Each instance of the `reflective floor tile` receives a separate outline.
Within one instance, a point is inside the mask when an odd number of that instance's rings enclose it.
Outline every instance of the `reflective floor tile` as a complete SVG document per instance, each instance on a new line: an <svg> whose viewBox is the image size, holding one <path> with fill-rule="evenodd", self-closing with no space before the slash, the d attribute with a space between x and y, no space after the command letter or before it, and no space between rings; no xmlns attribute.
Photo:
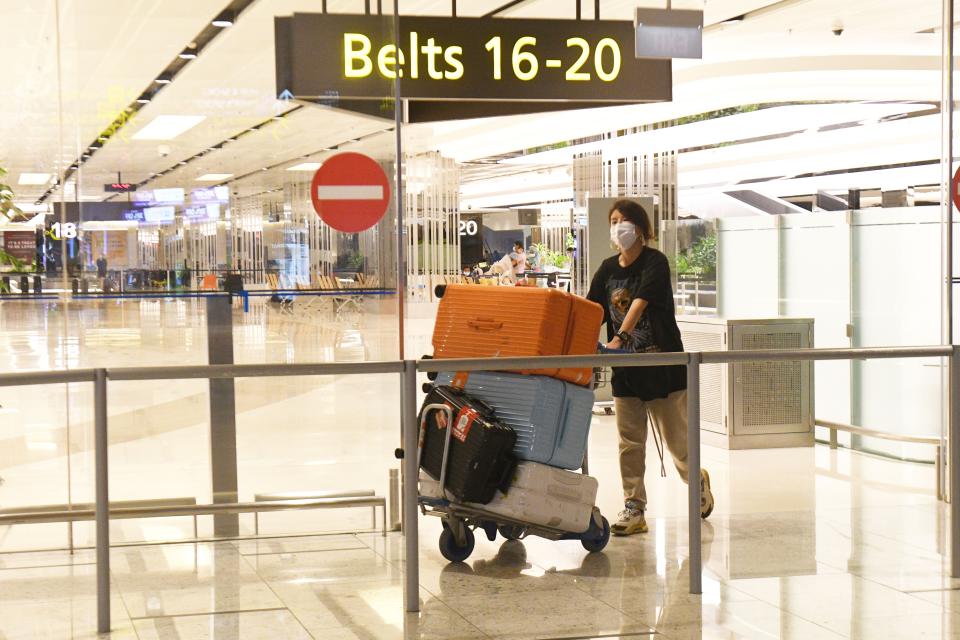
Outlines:
<svg viewBox="0 0 960 640"><path fill-rule="evenodd" d="M940 640L960 638L960 615L945 612L940 614L915 615L899 617L885 617L854 619L847 618L831 621L830 626L843 631L849 638L882 638L886 640L908 640L921 639Z"/></svg>
<svg viewBox="0 0 960 640"><path fill-rule="evenodd" d="M77 550L72 554L68 551L33 552L23 553L12 553L0 554L0 570L9 569L72 566L96 563L96 552L89 549Z"/></svg>
<svg viewBox="0 0 960 640"><path fill-rule="evenodd" d="M331 552L305 552L250 556L245 557L262 578L271 582L283 582L307 580L325 582L383 579L401 576L401 569L393 565L369 548L362 548Z"/></svg>
<svg viewBox="0 0 960 640"><path fill-rule="evenodd" d="M551 572L527 561L525 543L521 541L503 541L493 557L472 557L463 563L451 563L443 558L433 557L422 558L420 564L420 582L423 587L442 598L462 596L505 594L519 594L575 587L575 577L556 572Z"/></svg>
<svg viewBox="0 0 960 640"><path fill-rule="evenodd" d="M378 638L408 637L413 638L472 638L484 636L475 627L424 589L420 589L421 614L404 616L403 609L403 582L398 579L387 580L338 582L326 583L307 580L271 584L277 594L303 624L315 637Z"/></svg>
<svg viewBox="0 0 960 640"><path fill-rule="evenodd" d="M311 640L311 636L288 610L274 610L272 611L255 611L139 619L135 621L136 630L140 640L280 640Z"/></svg>
<svg viewBox="0 0 960 640"><path fill-rule="evenodd" d="M763 602L753 601L749 602L731 602L718 605L667 605L657 611L657 617L653 623L659 636L673 640L687 640L713 638L728 640L741 639L760 640L764 639L799 640L839 640L842 636Z"/></svg>
<svg viewBox="0 0 960 640"><path fill-rule="evenodd" d="M97 603L94 597L51 600L0 601L0 637L4 640L91 640L97 637ZM115 596L111 602L111 640L127 640L136 639L134 628L121 599Z"/></svg>
<svg viewBox="0 0 960 640"><path fill-rule="evenodd" d="M650 631L650 627L635 619L575 588L568 588L546 591L539 591L518 595L505 593L492 595L441 598L443 602L483 632L497 638L525 639L606 635L627 632Z"/></svg>
<svg viewBox="0 0 960 640"><path fill-rule="evenodd" d="M856 576L844 574L827 574L829 575L799 576L733 581L732 585L737 589L800 617L843 634L845 629L830 626L838 619L850 616L850 611L857 612L858 618L889 617L936 614L941 611L940 607L916 597Z"/></svg>
<svg viewBox="0 0 960 640"><path fill-rule="evenodd" d="M363 549L367 546L352 535L334 535L332 536L307 536L272 538L265 538L257 540L245 540L234 543L242 555L258 555L318 551L335 551L351 549Z"/></svg>
<svg viewBox="0 0 960 640"><path fill-rule="evenodd" d="M178 545L126 548L112 553L112 568L116 585L132 617L166 616L244 610L277 608L283 605L240 553L230 544L222 543L215 545Z"/></svg>
<svg viewBox="0 0 960 640"><path fill-rule="evenodd" d="M96 597L96 565L85 564L74 566L61 566L26 568L0 570L0 603L15 601L31 601L68 600L73 598Z"/></svg>

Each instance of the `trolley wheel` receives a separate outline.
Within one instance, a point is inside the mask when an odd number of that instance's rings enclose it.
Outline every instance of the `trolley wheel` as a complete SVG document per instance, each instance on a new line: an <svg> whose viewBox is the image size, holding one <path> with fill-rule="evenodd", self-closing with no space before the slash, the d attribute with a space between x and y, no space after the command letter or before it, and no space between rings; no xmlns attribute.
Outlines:
<svg viewBox="0 0 960 640"><path fill-rule="evenodd" d="M439 541L439 545L440 551L444 558L451 562L463 562L469 557L474 549L475 543L475 538L472 530L464 527L464 543L462 546L457 543L456 537L450 529L445 527L440 536Z"/></svg>
<svg viewBox="0 0 960 640"><path fill-rule="evenodd" d="M523 526L506 524L498 527L498 531L501 536L507 540L519 540L524 531Z"/></svg>
<svg viewBox="0 0 960 640"><path fill-rule="evenodd" d="M604 549L609 541L610 535L610 526L608 520L602 516L602 530L597 527L592 519L590 527L581 537L581 544L589 553L598 552Z"/></svg>

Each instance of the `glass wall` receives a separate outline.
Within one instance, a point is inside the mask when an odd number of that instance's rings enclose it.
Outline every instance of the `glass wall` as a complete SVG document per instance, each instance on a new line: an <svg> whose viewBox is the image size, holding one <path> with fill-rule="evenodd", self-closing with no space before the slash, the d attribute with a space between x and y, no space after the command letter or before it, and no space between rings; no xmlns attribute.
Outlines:
<svg viewBox="0 0 960 640"><path fill-rule="evenodd" d="M0 369L11 371L221 363L266 364L395 360L399 354L395 103L392 82L370 108L333 99L298 99L278 87L275 41L276 22L298 13L321 11L321 3L235 0L173 1L149 6L45 0L35 3L1 2L0 16L11 29L11 75L1 91L0 162L15 203L0 224ZM388 474L399 439L397 376L337 376L331 377L239 379L226 387L206 380L115 382L109 386L111 498L120 501L252 501L263 493L371 491L388 496ZM0 389L0 428L7 446L0 467L0 508L26 511L46 504L75 509L93 500L93 403L89 383ZM319 217L311 197L313 176L328 159L348 151L373 157L388 180L386 213L360 232L339 231ZM267 534L370 529L369 509L264 515L261 529ZM13 525L0 541L0 551L91 545L93 524ZM115 542L180 540L195 536L192 517L116 521L112 528ZM371 38L393 39L394 18L380 2L330 1L330 13L381 13ZM253 515L234 517L242 534L254 532ZM199 518L199 535L214 534L213 517ZM368 446L350 447L350 432L363 430Z"/></svg>
<svg viewBox="0 0 960 640"><path fill-rule="evenodd" d="M224 356L210 353L213 325L230 327L234 363L275 363L386 360L429 353L436 284L464 281L500 282L488 273L520 241L528 251L528 284L556 284L583 292L599 250L589 252L590 200L623 196L650 198L662 248L673 259L678 308L685 315L741 319L811 318L816 346L890 346L940 342L942 204L940 200L940 2L792 8L736 13L727 5L706 6L703 60L674 61L672 102L406 124L398 137L392 82L379 99L358 105L336 96L292 96L278 81L285 68L275 53L277 19L322 10L324 3L287 0L173 0L146 9L66 0L0 3L14 52L0 122L0 160L17 206L0 226L0 357L10 370L203 364ZM209 500L211 392L205 381L120 384L110 403L118 435L116 473L132 485L152 446L172 452L145 497L182 493ZM815 417L903 434L938 435L942 428L942 373L938 361L816 364L814 377ZM21 497L38 476L68 478L35 500L53 505L87 498L91 480L89 391L83 384L0 393L11 437L50 469L9 462L4 490ZM237 435L253 466L273 413L297 406L304 425L356 422L338 391L353 385L336 380L238 380ZM316 214L313 176L331 157L344 152L365 153L381 165L393 189L387 215L360 232L339 231ZM460 2L460 16L574 19L574 9L541 0L520 3ZM309 463L337 458L310 447L310 429L275 455L304 472L290 478L291 491L317 477L318 490L336 481L313 474ZM336 14L379 14L382 39L393 37L393 2L329 0L326 10ZM930 460L931 448L853 439L852 445L899 457ZM450 2L399 2L402 14L450 15ZM212 320L211 299L240 288L224 322ZM631 3L601 2L601 19L632 20ZM382 403L371 415L384 442L397 432ZM166 472L181 476L176 489L158 489ZM261 490L241 476L244 498ZM397 246L404 247L404 273L398 273ZM135 485L116 495L137 498ZM402 167L402 199L395 187Z"/></svg>

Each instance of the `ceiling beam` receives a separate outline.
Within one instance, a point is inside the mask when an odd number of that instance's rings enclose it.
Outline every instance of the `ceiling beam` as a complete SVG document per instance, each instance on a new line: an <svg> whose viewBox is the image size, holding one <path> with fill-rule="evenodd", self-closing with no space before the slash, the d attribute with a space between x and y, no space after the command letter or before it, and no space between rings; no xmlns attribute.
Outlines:
<svg viewBox="0 0 960 640"><path fill-rule="evenodd" d="M526 3L531 0L510 0L510 1L491 11L483 15L484 18L494 17L499 14L515 7Z"/></svg>

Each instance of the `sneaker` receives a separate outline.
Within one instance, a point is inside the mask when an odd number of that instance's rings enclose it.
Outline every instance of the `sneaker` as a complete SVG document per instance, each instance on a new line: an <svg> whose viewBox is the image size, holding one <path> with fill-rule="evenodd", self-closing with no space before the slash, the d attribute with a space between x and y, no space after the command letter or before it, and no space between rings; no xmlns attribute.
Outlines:
<svg viewBox="0 0 960 640"><path fill-rule="evenodd" d="M712 512L714 507L714 497L711 490L710 478L708 473L705 469L701 469L701 518L704 519L708 518Z"/></svg>
<svg viewBox="0 0 960 640"><path fill-rule="evenodd" d="M648 529L644 514L644 510L637 508L631 504L626 504L624 510L619 513L618 517L618 521L611 526L611 534L618 536L625 536L640 533L646 533Z"/></svg>

